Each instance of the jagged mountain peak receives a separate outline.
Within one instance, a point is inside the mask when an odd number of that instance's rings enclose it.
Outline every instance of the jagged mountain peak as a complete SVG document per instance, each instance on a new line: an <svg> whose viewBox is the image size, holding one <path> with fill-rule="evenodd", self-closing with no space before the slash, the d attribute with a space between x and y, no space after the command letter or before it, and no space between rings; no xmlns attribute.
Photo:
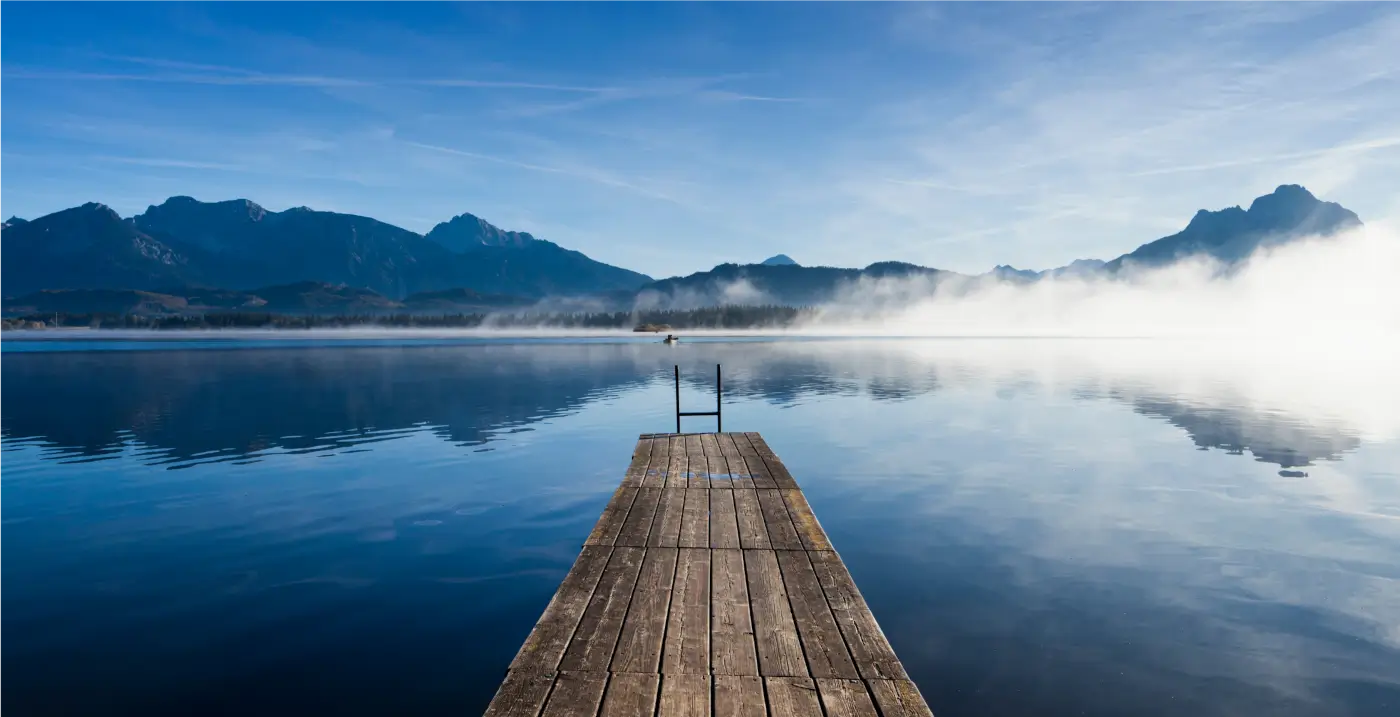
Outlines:
<svg viewBox="0 0 1400 717"><path fill-rule="evenodd" d="M455 252L467 251L481 247L521 247L540 241L529 233L503 230L475 215L468 213L464 213L436 225L425 237Z"/></svg>

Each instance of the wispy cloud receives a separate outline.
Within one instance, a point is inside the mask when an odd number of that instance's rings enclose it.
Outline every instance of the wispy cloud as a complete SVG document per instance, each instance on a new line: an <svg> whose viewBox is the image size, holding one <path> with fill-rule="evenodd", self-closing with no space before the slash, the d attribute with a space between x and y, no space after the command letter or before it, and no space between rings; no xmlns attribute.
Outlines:
<svg viewBox="0 0 1400 717"><path fill-rule="evenodd" d="M144 157L99 156L91 157L95 161L161 168L172 168L206 170L233 171L245 171L249 168L243 165L214 162L207 162L177 159Z"/></svg>

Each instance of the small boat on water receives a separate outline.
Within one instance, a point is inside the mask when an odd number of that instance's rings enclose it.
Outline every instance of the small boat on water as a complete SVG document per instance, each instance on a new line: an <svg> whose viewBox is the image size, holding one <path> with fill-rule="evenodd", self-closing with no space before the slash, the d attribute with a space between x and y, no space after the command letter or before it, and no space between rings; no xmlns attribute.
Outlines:
<svg viewBox="0 0 1400 717"><path fill-rule="evenodd" d="M669 333L663 341L663 343L668 344L673 344L678 342L679 338Z"/></svg>

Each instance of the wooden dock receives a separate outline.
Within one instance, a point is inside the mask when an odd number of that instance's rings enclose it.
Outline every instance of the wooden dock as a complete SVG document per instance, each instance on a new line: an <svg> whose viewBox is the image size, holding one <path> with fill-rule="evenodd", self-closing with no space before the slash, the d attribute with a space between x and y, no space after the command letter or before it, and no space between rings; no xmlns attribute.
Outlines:
<svg viewBox="0 0 1400 717"><path fill-rule="evenodd" d="M751 717L813 715L831 717L932 717L929 709L902 666L791 475L758 433L642 435L621 485L607 505L575 563L516 656L485 714L493 717L580 716Z"/></svg>

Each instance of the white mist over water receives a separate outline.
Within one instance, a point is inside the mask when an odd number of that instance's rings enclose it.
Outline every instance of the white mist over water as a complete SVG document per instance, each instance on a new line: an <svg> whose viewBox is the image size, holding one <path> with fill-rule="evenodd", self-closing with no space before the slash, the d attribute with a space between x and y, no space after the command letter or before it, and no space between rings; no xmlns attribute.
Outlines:
<svg viewBox="0 0 1400 717"><path fill-rule="evenodd" d="M1257 252L1241 268L1226 275L1214 261L1193 258L1159 269L1137 271L1121 281L1098 278L1057 278L1022 284L982 278L945 282L935 287L923 279L864 280L847 288L837 300L819 308L817 316L802 328L816 333L921 336L1126 337L1263 339L1289 344L1319 340L1364 346L1394 345L1400 335L1400 233L1392 223L1377 223L1332 237L1308 239Z"/></svg>

